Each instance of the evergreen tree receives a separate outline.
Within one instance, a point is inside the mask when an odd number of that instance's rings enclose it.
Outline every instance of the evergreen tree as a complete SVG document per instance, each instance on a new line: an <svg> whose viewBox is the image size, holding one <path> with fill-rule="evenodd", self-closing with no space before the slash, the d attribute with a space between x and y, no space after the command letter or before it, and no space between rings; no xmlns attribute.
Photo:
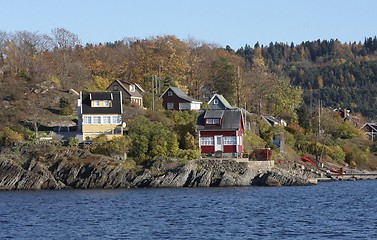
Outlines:
<svg viewBox="0 0 377 240"><path fill-rule="evenodd" d="M68 99L67 98L61 97L59 102L60 104L60 114L63 115L67 116L72 114L73 112L71 105Z"/></svg>

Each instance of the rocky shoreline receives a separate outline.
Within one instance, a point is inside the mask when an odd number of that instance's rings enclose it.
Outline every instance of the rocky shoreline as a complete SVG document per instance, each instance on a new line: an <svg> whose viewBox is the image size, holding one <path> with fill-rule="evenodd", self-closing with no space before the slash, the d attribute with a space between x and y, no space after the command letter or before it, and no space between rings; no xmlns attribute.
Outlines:
<svg viewBox="0 0 377 240"><path fill-rule="evenodd" d="M240 162L232 160L212 159L204 159L189 161L180 161L173 159L160 159L151 161L142 167L127 168L123 162L102 156L92 154L82 149L54 149L54 152L49 149L30 149L25 147L20 149L2 151L0 155L0 190L16 190L61 189L67 188L82 189L109 188L138 188L193 187L220 187L243 186L301 186L313 184L311 180L315 175L311 172L298 167L287 170L280 168L264 169L252 167L246 162Z"/></svg>

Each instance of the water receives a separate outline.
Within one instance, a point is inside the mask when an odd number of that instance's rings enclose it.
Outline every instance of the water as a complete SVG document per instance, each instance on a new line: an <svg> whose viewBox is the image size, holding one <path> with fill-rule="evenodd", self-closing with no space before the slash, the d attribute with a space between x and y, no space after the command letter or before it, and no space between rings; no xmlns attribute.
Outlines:
<svg viewBox="0 0 377 240"><path fill-rule="evenodd" d="M261 187L229 188L169 189L140 189L92 190L32 191L10 191L0 192L0 239L233 239L377 239L377 200L377 181L360 181L356 182L344 182L322 183L316 186L267 188Z"/></svg>

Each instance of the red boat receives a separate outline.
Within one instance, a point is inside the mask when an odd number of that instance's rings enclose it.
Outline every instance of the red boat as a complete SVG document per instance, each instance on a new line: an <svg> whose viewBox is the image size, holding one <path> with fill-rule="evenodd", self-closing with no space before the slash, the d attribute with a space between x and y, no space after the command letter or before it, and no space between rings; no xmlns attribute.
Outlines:
<svg viewBox="0 0 377 240"><path fill-rule="evenodd" d="M301 157L301 160L305 162L307 162L313 165L314 166L318 165L314 162L314 161L309 158L310 157L304 156L306 157Z"/></svg>

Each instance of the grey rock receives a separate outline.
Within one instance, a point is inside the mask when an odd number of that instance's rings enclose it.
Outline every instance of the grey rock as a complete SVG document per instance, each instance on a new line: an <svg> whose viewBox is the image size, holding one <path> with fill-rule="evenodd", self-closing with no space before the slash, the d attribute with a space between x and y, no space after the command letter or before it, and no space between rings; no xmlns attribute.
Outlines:
<svg viewBox="0 0 377 240"><path fill-rule="evenodd" d="M203 159L187 162L183 162L173 159L162 159L152 161L138 172L130 172L123 167L122 162L110 158L92 155L84 150L64 149L53 153L48 152L29 151L26 146L18 150L18 155L10 151L0 154L0 190L23 189L50 189L73 188L83 189L96 188L132 188L153 187L157 188L170 187L212 187L249 186L253 185L262 186L279 186L308 185L313 176L301 168L283 169L276 168L270 169L256 165L251 165L246 162L240 162L232 160L210 159Z"/></svg>

